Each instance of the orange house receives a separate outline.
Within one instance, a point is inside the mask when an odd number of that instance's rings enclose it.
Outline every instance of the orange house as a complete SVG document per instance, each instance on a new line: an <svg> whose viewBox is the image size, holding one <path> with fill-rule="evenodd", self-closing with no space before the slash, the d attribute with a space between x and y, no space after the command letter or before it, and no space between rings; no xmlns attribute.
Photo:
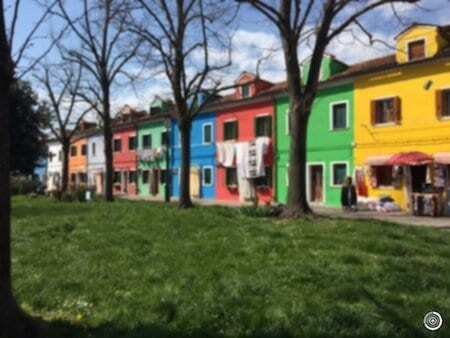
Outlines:
<svg viewBox="0 0 450 338"><path fill-rule="evenodd" d="M69 156L69 182L71 187L76 187L88 184L87 183L87 138L82 137L82 138L75 139L71 146Z"/></svg>

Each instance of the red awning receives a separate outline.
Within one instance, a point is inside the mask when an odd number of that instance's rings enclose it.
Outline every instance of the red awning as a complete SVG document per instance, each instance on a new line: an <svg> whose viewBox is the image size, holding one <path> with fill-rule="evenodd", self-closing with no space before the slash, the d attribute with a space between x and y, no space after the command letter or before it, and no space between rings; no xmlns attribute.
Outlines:
<svg viewBox="0 0 450 338"><path fill-rule="evenodd" d="M410 166L425 165L433 162L433 157L424 153L418 152L408 152L406 153L400 153L392 156L387 162L388 165L402 166L403 165Z"/></svg>

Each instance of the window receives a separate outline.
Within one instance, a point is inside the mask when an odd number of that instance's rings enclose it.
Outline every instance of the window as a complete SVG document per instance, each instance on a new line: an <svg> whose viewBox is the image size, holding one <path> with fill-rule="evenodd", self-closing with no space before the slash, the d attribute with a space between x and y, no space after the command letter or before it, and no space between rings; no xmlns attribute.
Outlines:
<svg viewBox="0 0 450 338"><path fill-rule="evenodd" d="M121 152L122 148L122 144L121 139L114 139L113 144L114 153L115 152Z"/></svg>
<svg viewBox="0 0 450 338"><path fill-rule="evenodd" d="M115 171L114 173L113 182L116 183L121 183L121 176L122 176L120 171Z"/></svg>
<svg viewBox="0 0 450 338"><path fill-rule="evenodd" d="M84 144L81 146L81 154L82 156L86 156L87 154L87 146L88 145Z"/></svg>
<svg viewBox="0 0 450 338"><path fill-rule="evenodd" d="M77 156L77 147L75 146L71 146L71 157L73 157Z"/></svg>
<svg viewBox="0 0 450 338"><path fill-rule="evenodd" d="M134 136L132 136L128 138L128 149L131 150L135 150L136 148L136 137Z"/></svg>
<svg viewBox="0 0 450 338"><path fill-rule="evenodd" d="M211 144L212 142L213 137L212 134L212 124L208 123L203 125L203 144Z"/></svg>
<svg viewBox="0 0 450 338"><path fill-rule="evenodd" d="M450 88L449 90L445 90L443 93L443 103L444 107L443 116L450 117Z"/></svg>
<svg viewBox="0 0 450 338"><path fill-rule="evenodd" d="M50 162L52 162L54 157L54 154L50 152L48 155L49 161Z"/></svg>
<svg viewBox="0 0 450 338"><path fill-rule="evenodd" d="M238 121L230 121L224 123L224 139L225 141L232 140L237 140L239 131L238 128Z"/></svg>
<svg viewBox="0 0 450 338"><path fill-rule="evenodd" d="M71 175L71 182L74 183L76 182L76 175L77 174L73 173Z"/></svg>
<svg viewBox="0 0 450 338"><path fill-rule="evenodd" d="M92 143L92 146L91 149L92 147L91 151L93 156L96 156L96 143L94 143L96 142Z"/></svg>
<svg viewBox="0 0 450 338"><path fill-rule="evenodd" d="M392 98L383 99L372 101L372 124L375 125L386 124L391 123L395 123L399 124L401 120L401 103L400 98L396 97Z"/></svg>
<svg viewBox="0 0 450 338"><path fill-rule="evenodd" d="M135 183L136 181L136 171L129 171L128 180L129 178L129 183Z"/></svg>
<svg viewBox="0 0 450 338"><path fill-rule="evenodd" d="M344 129L348 128L348 108L347 103L339 103L335 104L332 104L332 122L332 128L330 129L335 130Z"/></svg>
<svg viewBox="0 0 450 338"><path fill-rule="evenodd" d="M237 169L235 168L226 168L226 185L227 187L236 188L238 183L237 180Z"/></svg>
<svg viewBox="0 0 450 338"><path fill-rule="evenodd" d="M249 97L250 95L250 87L247 83L247 85L243 85L242 88L242 97L245 98Z"/></svg>
<svg viewBox="0 0 450 338"><path fill-rule="evenodd" d="M161 145L166 146L170 145L169 144L169 133L167 131L163 131L165 132L161 133Z"/></svg>
<svg viewBox="0 0 450 338"><path fill-rule="evenodd" d="M392 186L393 182L393 167L391 166L377 166L376 168L375 166L375 171L377 186Z"/></svg>
<svg viewBox="0 0 450 338"><path fill-rule="evenodd" d="M61 162L62 160L62 153L61 149L58 153L58 161Z"/></svg>
<svg viewBox="0 0 450 338"><path fill-rule="evenodd" d="M447 90L441 90L437 91L437 98L436 96L437 104L437 112L438 118L450 118L450 89L445 89Z"/></svg>
<svg viewBox="0 0 450 338"><path fill-rule="evenodd" d="M203 167L202 172L202 185L205 186L212 186L213 182L213 171L212 167Z"/></svg>
<svg viewBox="0 0 450 338"><path fill-rule="evenodd" d="M265 171L266 175L262 177L259 177L255 179L255 186L259 188L267 188L272 187L272 176L273 178L272 172L272 168L270 167L265 167Z"/></svg>
<svg viewBox="0 0 450 338"><path fill-rule="evenodd" d="M80 183L85 184L87 183L87 175L84 173L80 173L79 176Z"/></svg>
<svg viewBox="0 0 450 338"><path fill-rule="evenodd" d="M167 170L160 170L160 184L165 184L167 180Z"/></svg>
<svg viewBox="0 0 450 338"><path fill-rule="evenodd" d="M419 60L425 58L425 40L419 40L408 43L408 60L411 61Z"/></svg>
<svg viewBox="0 0 450 338"><path fill-rule="evenodd" d="M142 183L144 184L148 184L149 182L149 172L148 170L144 170L143 172L142 170Z"/></svg>
<svg viewBox="0 0 450 338"><path fill-rule="evenodd" d="M150 135L144 135L142 139L143 149L151 149L152 147L152 136Z"/></svg>
<svg viewBox="0 0 450 338"><path fill-rule="evenodd" d="M255 136L257 137L261 137L265 136L270 137L272 134L272 120L271 116L262 116L260 117L256 117L255 122Z"/></svg>
<svg viewBox="0 0 450 338"><path fill-rule="evenodd" d="M334 163L336 164L332 164L332 186L340 186L344 184L348 174L348 167L346 163Z"/></svg>

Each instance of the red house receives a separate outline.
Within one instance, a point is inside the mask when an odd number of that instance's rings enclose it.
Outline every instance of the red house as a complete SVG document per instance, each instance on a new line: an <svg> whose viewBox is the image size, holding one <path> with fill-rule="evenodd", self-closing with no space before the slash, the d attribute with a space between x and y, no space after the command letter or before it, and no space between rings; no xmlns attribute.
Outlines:
<svg viewBox="0 0 450 338"><path fill-rule="evenodd" d="M251 73L243 72L238 80L235 93L226 97L214 108L217 113L217 143L241 143L248 143L254 141L259 137L270 137L270 148L274 149L275 131L275 108L274 95L282 86L268 82ZM237 202L241 199L238 184L238 176L236 163L231 167L225 167L218 163L217 176L217 200L228 202ZM275 175L272 155L274 151L270 151L265 158L265 176L252 180L252 184L257 197L261 204L271 203L274 199L274 189Z"/></svg>
<svg viewBox="0 0 450 338"><path fill-rule="evenodd" d="M137 155L137 127L136 123L138 119L145 116L145 112L138 112L126 105L121 110L115 120L113 126L113 148L114 186L113 192L118 195L137 195L137 170L138 166Z"/></svg>

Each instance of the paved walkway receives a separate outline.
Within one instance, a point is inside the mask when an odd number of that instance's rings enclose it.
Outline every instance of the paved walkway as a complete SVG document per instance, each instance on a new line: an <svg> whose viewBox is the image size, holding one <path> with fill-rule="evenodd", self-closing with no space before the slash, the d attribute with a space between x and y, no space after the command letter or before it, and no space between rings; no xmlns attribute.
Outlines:
<svg viewBox="0 0 450 338"><path fill-rule="evenodd" d="M450 229L450 217L440 217L436 218L430 217L421 217L413 216L405 212L399 212L385 213L373 211L344 212L343 209L326 207L313 207L314 212L319 215L324 216L348 219L352 219L367 220L371 219L404 225L432 227L438 229ZM231 207L239 207L243 204L239 202L220 202L212 200L203 200L199 199L197 200L193 200L194 203L207 206L210 205L221 205ZM142 200L154 202L164 202L162 198L131 196L124 196L124 198L132 200ZM176 199L172 198L171 201L176 202ZM251 202L244 205L250 206Z"/></svg>
<svg viewBox="0 0 450 338"><path fill-rule="evenodd" d="M314 210L319 215L342 218L349 219L371 219L404 225L417 226L423 226L441 229L450 229L450 217L423 217L413 216L405 212L397 212L385 213L372 211L345 212L340 209L323 207L315 207Z"/></svg>

